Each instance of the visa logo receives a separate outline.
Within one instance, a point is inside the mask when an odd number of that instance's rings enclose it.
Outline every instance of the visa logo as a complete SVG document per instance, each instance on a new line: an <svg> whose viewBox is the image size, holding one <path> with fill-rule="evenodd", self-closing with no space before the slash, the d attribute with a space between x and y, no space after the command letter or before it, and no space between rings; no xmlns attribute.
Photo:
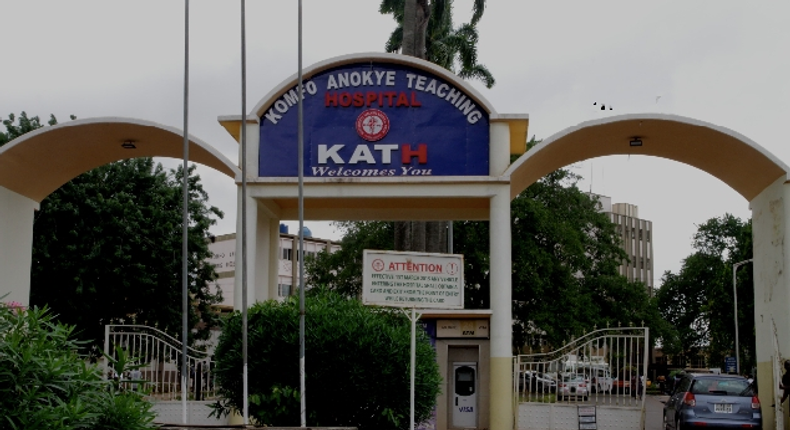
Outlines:
<svg viewBox="0 0 790 430"><path fill-rule="evenodd" d="M459 407L459 412L474 412L473 407L471 406L463 406Z"/></svg>

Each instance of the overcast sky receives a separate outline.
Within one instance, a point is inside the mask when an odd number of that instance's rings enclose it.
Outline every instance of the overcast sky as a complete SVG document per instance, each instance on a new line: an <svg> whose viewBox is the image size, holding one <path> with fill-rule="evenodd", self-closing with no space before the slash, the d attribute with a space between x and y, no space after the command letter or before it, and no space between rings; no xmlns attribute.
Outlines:
<svg viewBox="0 0 790 430"><path fill-rule="evenodd" d="M790 117L789 1L694 1L587 1L536 2L491 0L479 27L479 56L498 81L490 91L478 83L473 83L500 113L529 113L530 135L542 139L585 121L611 115L654 112L680 115L726 127L748 137L790 165L790 149L781 128ZM139 0L128 2L100 0L5 0L2 6L0 88L0 118L23 111L46 118L52 112L63 123L71 113L80 118L109 116L134 117L183 129L184 7L183 1ZM691 237L700 223L728 212L744 219L750 217L748 202L719 180L690 166L658 158L614 156L580 162L570 167L585 178L579 187L639 206L639 217L653 221L656 286L664 270L676 271L691 251ZM237 160L237 144L217 122L217 116L241 114L239 2L223 0L191 0L190 5L190 76L189 133L211 144L232 160ZM365 52L381 52L394 24L391 17L378 14L378 0L303 0L303 65L307 66L338 55ZM297 1L247 1L248 84L247 105L250 110L266 93L297 70ZM205 167L200 172L211 202L227 214L212 231L218 235L235 231L235 186L232 180ZM468 20L472 0L456 0L456 23ZM316 237L338 237L329 225L307 222ZM601 112L592 102L614 107Z"/></svg>

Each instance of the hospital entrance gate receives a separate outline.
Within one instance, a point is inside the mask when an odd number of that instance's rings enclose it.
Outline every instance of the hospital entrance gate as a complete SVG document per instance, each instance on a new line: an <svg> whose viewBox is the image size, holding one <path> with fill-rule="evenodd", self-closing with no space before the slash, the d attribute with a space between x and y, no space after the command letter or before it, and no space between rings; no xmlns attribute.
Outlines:
<svg viewBox="0 0 790 430"><path fill-rule="evenodd" d="M513 386L517 403L516 414L516 430L599 430L641 430L645 428L645 403L644 399L649 351L649 328L602 328L575 340L556 351L519 355L514 358L514 377Z"/></svg>

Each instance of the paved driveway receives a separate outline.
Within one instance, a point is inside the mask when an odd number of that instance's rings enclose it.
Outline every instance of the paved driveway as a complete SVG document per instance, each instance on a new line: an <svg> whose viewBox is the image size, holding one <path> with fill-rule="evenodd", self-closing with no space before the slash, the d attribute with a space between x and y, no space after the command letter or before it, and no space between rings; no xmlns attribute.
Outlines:
<svg viewBox="0 0 790 430"><path fill-rule="evenodd" d="M645 414L646 412L645 430L664 430L662 413L663 415L663 403L660 401L666 401L670 396L656 396L648 395L645 399Z"/></svg>

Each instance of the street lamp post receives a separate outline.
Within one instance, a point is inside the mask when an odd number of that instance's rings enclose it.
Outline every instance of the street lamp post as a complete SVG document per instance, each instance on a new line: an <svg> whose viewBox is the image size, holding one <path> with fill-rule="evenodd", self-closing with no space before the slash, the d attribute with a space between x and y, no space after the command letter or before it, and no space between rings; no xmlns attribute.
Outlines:
<svg viewBox="0 0 790 430"><path fill-rule="evenodd" d="M749 263L753 261L753 259L748 259L735 263L733 266L733 282L734 312L735 334L735 343L736 365L736 374L740 374L739 342L738 310L736 275L737 269L742 265Z"/></svg>

